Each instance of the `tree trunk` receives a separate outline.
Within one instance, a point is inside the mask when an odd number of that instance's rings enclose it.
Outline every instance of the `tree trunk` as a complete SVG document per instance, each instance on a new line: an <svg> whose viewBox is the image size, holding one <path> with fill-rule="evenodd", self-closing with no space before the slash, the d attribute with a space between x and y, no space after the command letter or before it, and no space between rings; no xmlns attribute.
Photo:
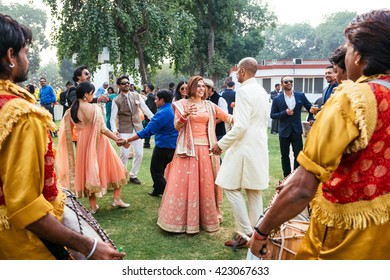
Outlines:
<svg viewBox="0 0 390 280"><path fill-rule="evenodd" d="M134 34L133 39L135 45L137 50L139 62L139 70L141 78L142 84L143 85L148 83L147 75L146 72L146 68L144 58L144 53L139 39L138 34Z"/></svg>
<svg viewBox="0 0 390 280"><path fill-rule="evenodd" d="M212 18L210 13L208 14L209 22L210 32L208 40L208 62L209 66L210 66L213 60L213 58L215 54L215 29ZM214 74L213 76L213 73L209 73L209 78L214 81L214 83L216 82L216 78Z"/></svg>
<svg viewBox="0 0 390 280"><path fill-rule="evenodd" d="M209 64L211 63L213 58L215 54L215 29L211 22L210 23L210 32L208 42L208 60Z"/></svg>

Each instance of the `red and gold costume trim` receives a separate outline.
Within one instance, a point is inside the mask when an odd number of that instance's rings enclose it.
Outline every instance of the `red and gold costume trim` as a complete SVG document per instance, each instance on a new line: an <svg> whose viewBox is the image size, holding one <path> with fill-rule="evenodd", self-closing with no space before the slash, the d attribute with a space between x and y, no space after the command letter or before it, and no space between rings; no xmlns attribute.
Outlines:
<svg viewBox="0 0 390 280"><path fill-rule="evenodd" d="M366 82L364 86L371 87L375 101L362 102L368 98L360 98L364 94L357 94L351 95L351 103L354 108L356 123L361 133L356 141L353 141L349 148L343 156L339 165L332 175L329 181L322 184L322 188L317 194L312 203L313 216L317 217L323 224L332 227L348 229L364 229L373 224L378 225L386 223L390 220L390 150L388 146L390 142L390 90L378 84ZM390 76L385 76L381 78L390 82ZM370 104L376 105L374 110L369 108ZM374 122L372 117L376 117Z"/></svg>
<svg viewBox="0 0 390 280"><path fill-rule="evenodd" d="M13 126L20 120L20 118L30 113L34 113L40 116L49 129L55 131L55 125L52 121L52 117L50 113L41 109L35 105L35 97L22 88L7 80L0 80L0 151L3 143L13 130ZM45 177L43 191L42 193L47 201L53 202L56 198L58 194L54 164L55 160L55 153L53 149L53 142L48 130L47 147L45 157ZM7 229L9 228L5 199L3 189L3 184L0 177L0 230Z"/></svg>

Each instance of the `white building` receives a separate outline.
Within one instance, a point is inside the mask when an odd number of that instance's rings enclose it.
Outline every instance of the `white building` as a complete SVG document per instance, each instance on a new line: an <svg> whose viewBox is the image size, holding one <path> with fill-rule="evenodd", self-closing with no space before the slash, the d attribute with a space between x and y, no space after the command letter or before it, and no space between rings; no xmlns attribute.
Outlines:
<svg viewBox="0 0 390 280"><path fill-rule="evenodd" d="M257 72L255 77L261 86L269 93L273 90L276 83L280 83L283 76L291 76L294 81L294 90L305 93L308 99L313 102L323 95L323 90L328 84L324 76L326 67L330 65L329 59L317 60L307 60L299 58L295 59L287 60L264 60L259 63ZM230 70L230 75L236 84L236 91L240 85L237 81L236 73L239 68L235 67Z"/></svg>
<svg viewBox="0 0 390 280"><path fill-rule="evenodd" d="M112 65L107 63L103 63L105 64L101 64L100 68L99 68L94 72L92 76L91 83L95 85L96 90L103 85L104 82L108 82L110 87L111 86L115 88L116 88L116 80L118 77L114 75L114 70ZM134 78L130 75L129 74L129 79L130 83L134 83Z"/></svg>

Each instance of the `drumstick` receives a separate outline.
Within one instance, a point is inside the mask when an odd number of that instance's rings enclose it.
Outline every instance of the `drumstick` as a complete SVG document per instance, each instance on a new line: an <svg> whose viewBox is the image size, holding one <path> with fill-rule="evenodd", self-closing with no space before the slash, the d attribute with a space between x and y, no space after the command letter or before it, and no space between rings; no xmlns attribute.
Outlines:
<svg viewBox="0 0 390 280"><path fill-rule="evenodd" d="M239 231L238 231L235 233L239 236L241 236L247 243L250 239L250 237L243 233ZM237 252L238 242L236 238L233 238L233 244L232 248L233 252Z"/></svg>
<svg viewBox="0 0 390 280"><path fill-rule="evenodd" d="M237 235L238 234L248 242L250 241L250 237L245 234L241 232L237 231ZM268 251L266 244L265 246L264 244L259 252L262 255L266 255ZM235 238L233 246L237 246L237 242Z"/></svg>

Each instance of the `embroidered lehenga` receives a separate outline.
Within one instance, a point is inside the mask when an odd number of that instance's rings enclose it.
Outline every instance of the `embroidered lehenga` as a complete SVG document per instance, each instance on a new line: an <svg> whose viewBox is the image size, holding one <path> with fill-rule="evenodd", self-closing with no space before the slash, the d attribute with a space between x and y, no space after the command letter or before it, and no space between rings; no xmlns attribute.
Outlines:
<svg viewBox="0 0 390 280"><path fill-rule="evenodd" d="M200 229L210 232L216 231L219 229L222 216L219 210L222 202L222 189L215 184L215 178L220 166L220 157L215 155L210 155L210 148L216 142L215 129L215 119L218 118L229 123L231 122L231 116L209 101L202 101L205 110L199 112L195 115L191 115L187 123L179 132L175 155L171 163L167 166L165 176L167 183L163 196L159 211L158 224L163 230L178 233L198 233ZM173 103L175 114L175 118L180 118L190 101L186 98Z"/></svg>
<svg viewBox="0 0 390 280"><path fill-rule="evenodd" d="M118 188L127 183L128 176L128 172L106 136L101 133L107 130L100 107L95 106L93 123L89 125L85 125L81 123L74 123L71 118L69 109L65 114L61 122L59 133L58 148L56 161L59 181L61 185L76 193L78 197L88 197L93 193L98 197L104 195L109 188ZM72 137L74 128L77 134L77 140L76 153L74 153L74 145Z"/></svg>

